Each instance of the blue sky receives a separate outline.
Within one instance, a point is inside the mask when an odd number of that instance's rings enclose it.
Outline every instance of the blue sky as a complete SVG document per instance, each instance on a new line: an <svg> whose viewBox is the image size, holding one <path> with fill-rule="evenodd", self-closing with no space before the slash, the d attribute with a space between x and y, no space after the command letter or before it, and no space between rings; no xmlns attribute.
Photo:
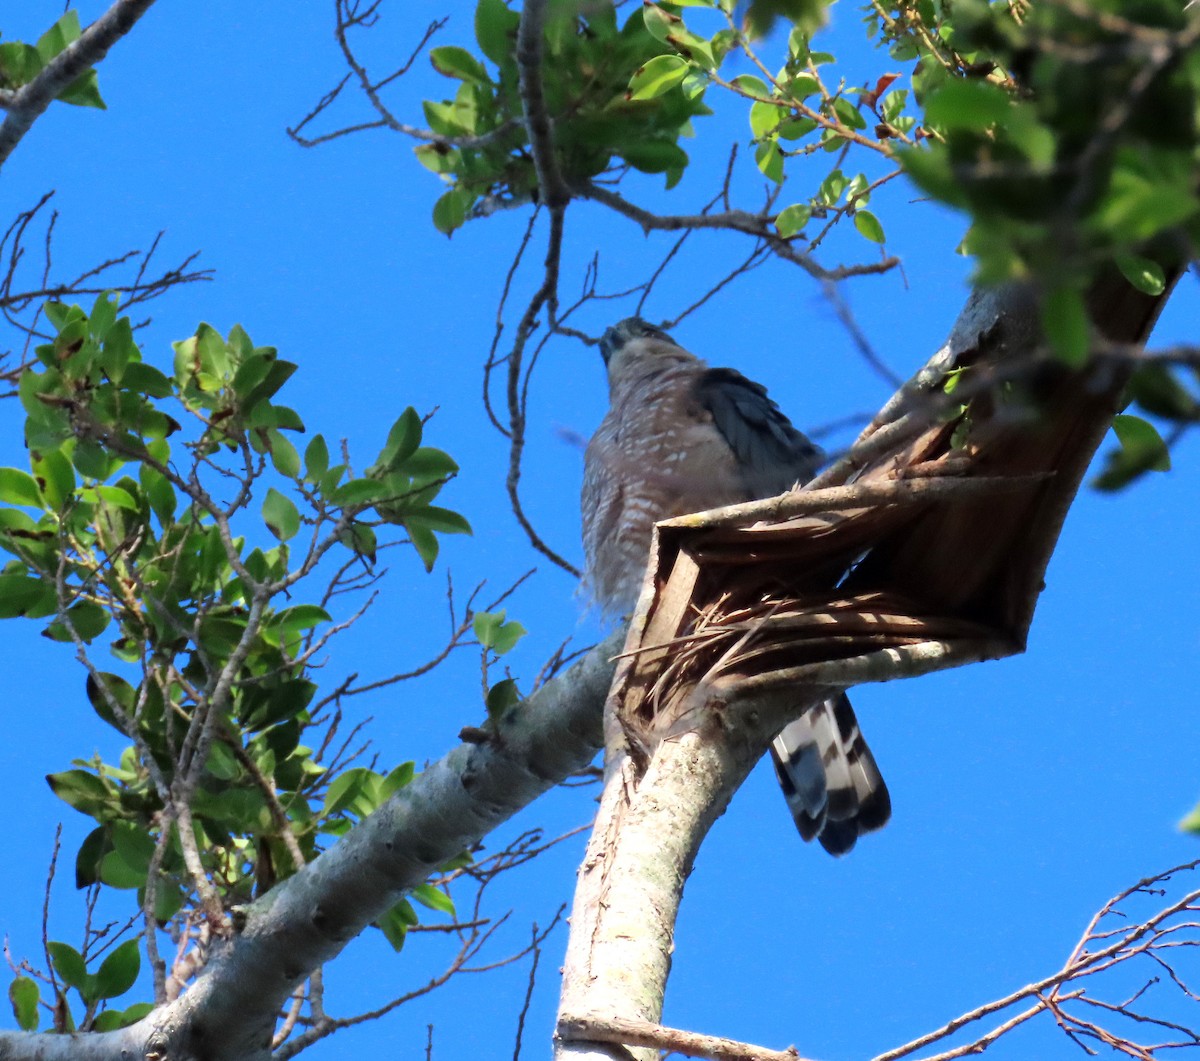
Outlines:
<svg viewBox="0 0 1200 1061"><path fill-rule="evenodd" d="M894 821L838 862L797 840L768 768L758 769L714 829L686 890L665 1014L669 1023L829 1058L870 1056L1057 968L1096 907L1139 877L1200 855L1200 843L1175 828L1200 794L1193 672L1200 636L1195 545L1197 442L1186 438L1170 475L1153 475L1122 496L1081 494L1054 558L1025 657L855 692L859 715L893 794ZM512 663L526 682L565 637L587 645L597 633L568 578L529 550L503 496L507 448L486 420L478 394L501 284L527 216L519 210L469 225L448 241L428 221L439 187L399 135L374 131L303 151L284 134L343 73L332 35L332 4L159 3L100 68L107 113L53 106L0 173L0 216L5 222L52 187L60 214L55 271L70 274L164 232L162 262L199 250L217 277L156 302L143 347L159 363L203 320L225 332L236 322L301 366L288 392L311 430L347 440L364 464L404 406L438 410L426 437L456 456L464 471L444 497L473 521L475 538L450 541L432 579L400 556L373 611L334 646L320 680L333 684L350 671L382 676L420 661L441 643L445 568L463 588L485 577L498 590L535 565L540 571L514 595L509 612L531 630ZM11 622L0 655L7 676L0 769L8 784L0 825L8 852L0 879L0 928L15 956L38 957L43 883L56 822L63 822L65 865L91 824L52 797L41 776L115 744L89 710L69 651ZM873 411L892 390L866 367L816 285L797 269L770 265L731 285L675 330L684 346L763 382L801 428ZM873 203L904 270L846 284L844 292L869 340L898 374L907 376L942 342L965 296L969 262L954 254L963 223L895 183ZM533 522L552 545L577 562L580 450L568 440L592 432L607 403L597 352L563 339L548 346L534 381L524 499ZM434 1024L434 1057L508 1057L524 986L523 968L461 979L377 1024L341 1033L308 1053L320 1059L386 1049L412 1057ZM464 651L426 680L359 703L382 764L438 758L481 713L477 657ZM570 301L594 252L608 291L645 279L668 244L609 214L585 205L570 210L563 291ZM398 958L378 939L359 940L328 972L333 1013L372 1007L420 982L437 964L437 941L418 938ZM500 939L514 950L570 896L580 837L500 885L491 912L516 911ZM743 143L735 187L762 201L741 116L703 123L675 209L690 212L711 195L733 138ZM748 247L731 238L695 239L644 310L650 319L672 318ZM387 8L370 54L402 60L432 17L451 16L437 42L471 44L471 3L423 0ZM526 1033L526 1057L546 1049L565 934L550 937ZM588 820L593 792L573 788L529 808L503 835L537 827L559 832ZM420 59L392 98L400 117L420 122L420 100L454 91ZM1194 276L1187 278L1162 319L1155 342L1193 341L1198 308ZM36 38L62 5L35 0L0 9L3 38ZM55 883L50 936L77 940L83 909L66 872ZM835 45L858 50L850 71L875 70L852 6L835 7ZM996 1051L1002 1056L1068 1056L1076 1048L1047 1027ZM594 336L633 307L632 303L592 303L576 323ZM24 466L15 404L0 425L0 464ZM831 239L825 263L870 259L871 247L853 235ZM664 203L656 180L629 186L643 202ZM338 113L349 122L368 117L357 99ZM517 280L526 295L537 276L527 269ZM85 22L104 5L81 4Z"/></svg>

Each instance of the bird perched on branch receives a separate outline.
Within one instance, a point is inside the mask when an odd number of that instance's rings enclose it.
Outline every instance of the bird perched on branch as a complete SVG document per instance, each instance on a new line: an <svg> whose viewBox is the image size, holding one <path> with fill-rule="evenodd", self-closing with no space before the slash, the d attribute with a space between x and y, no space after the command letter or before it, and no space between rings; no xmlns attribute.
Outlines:
<svg viewBox="0 0 1200 1061"><path fill-rule="evenodd" d="M728 368L712 368L648 322L633 316L607 329L599 345L609 374L610 408L587 447L581 504L588 590L607 616L631 612L643 583L654 522L675 516L777 495L813 477L822 454L783 414L761 385ZM802 838L815 838L834 855L850 851L860 834L883 826L890 816L890 796L846 697L842 694L808 711L777 735L771 750L779 781Z"/></svg>

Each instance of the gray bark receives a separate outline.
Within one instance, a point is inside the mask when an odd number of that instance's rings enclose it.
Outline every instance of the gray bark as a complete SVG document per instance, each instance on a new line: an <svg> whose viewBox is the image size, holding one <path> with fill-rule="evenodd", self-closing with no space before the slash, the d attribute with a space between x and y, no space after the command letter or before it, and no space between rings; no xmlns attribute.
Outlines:
<svg viewBox="0 0 1200 1061"><path fill-rule="evenodd" d="M236 936L216 946L204 973L182 997L129 1028L112 1033L75 1035L0 1032L0 1061L260 1061L269 1057L276 1012L310 972L336 956L353 938L441 865L475 843L554 785L590 762L601 743L601 709L624 633L618 632L527 700L506 713L487 740L461 744L420 775L330 849L246 909L244 923Z"/></svg>
<svg viewBox="0 0 1200 1061"><path fill-rule="evenodd" d="M79 38L54 57L31 82L5 94L4 105L9 113L0 128L0 168L34 123L62 91L81 75L101 61L116 42L127 33L155 0L117 0L103 15L84 30Z"/></svg>

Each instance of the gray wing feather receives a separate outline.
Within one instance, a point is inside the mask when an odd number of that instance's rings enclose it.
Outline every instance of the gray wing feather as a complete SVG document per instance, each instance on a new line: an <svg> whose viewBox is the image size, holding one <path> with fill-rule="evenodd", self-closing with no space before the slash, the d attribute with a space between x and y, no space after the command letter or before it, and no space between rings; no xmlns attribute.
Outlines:
<svg viewBox="0 0 1200 1061"><path fill-rule="evenodd" d="M697 384L697 395L736 457L748 492L755 498L773 496L811 478L821 464L822 452L810 440L794 427L767 393L766 388L729 368L714 368L704 371Z"/></svg>

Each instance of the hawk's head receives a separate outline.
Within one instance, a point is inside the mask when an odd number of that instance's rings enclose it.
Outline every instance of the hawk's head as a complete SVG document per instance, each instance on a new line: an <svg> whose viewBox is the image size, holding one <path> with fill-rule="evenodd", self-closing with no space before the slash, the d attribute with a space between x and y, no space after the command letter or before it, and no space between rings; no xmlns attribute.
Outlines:
<svg viewBox="0 0 1200 1061"><path fill-rule="evenodd" d="M664 331L639 317L629 317L608 328L601 339L600 348L606 366L610 365L614 355L628 343L636 338L652 338L676 345L673 339Z"/></svg>

